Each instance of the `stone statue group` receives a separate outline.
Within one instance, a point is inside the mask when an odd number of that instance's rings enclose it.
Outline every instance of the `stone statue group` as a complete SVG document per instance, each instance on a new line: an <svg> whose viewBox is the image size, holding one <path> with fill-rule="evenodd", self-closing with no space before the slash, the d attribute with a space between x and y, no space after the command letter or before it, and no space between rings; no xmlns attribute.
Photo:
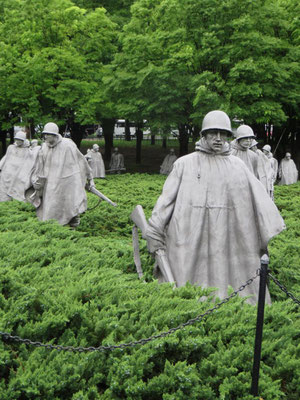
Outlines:
<svg viewBox="0 0 300 400"><path fill-rule="evenodd" d="M237 129L236 137L230 144L228 139L232 137L231 121L224 111L215 110L208 113L203 119L201 135L194 152L177 159L173 148L161 166L161 173L168 175L161 194L147 223L140 206L131 216L136 225L141 228L150 253L155 256L157 263L157 276L159 280L173 282L180 287L188 282L204 287L215 287L217 296L223 298L227 296L228 286L237 288L251 278L260 265L260 257L267 252L267 246L270 239L285 229L284 221L272 199L274 183L277 177L277 161L272 157L270 145L263 146L263 151L258 150L254 134L250 126L242 125ZM79 151L73 141L62 137L55 122L46 123L43 131L44 143L40 146L33 142L29 145L24 132L18 132L15 137L15 144L8 147L7 153L0 162L0 202L14 199L31 202L35 207L39 220L55 219L62 225L78 226L81 214L87 210L87 198L85 188L101 195L100 197L115 205L96 189L93 178L105 178L105 167L97 144L85 156ZM288 152L278 168L281 185L297 181L297 172ZM125 169L123 156L115 148L112 157L108 172L119 173ZM248 302L256 303L258 293L258 280L254 282L241 293L249 297ZM266 301L271 302L268 293Z"/></svg>
<svg viewBox="0 0 300 400"><path fill-rule="evenodd" d="M96 190L93 178L105 178L105 169L102 157L97 144L84 156L78 149L73 141L62 137L59 133L59 127L54 123L50 122L45 125L43 132L44 143L39 147L37 140L32 140L31 145L26 138L26 133L22 131L16 132L14 143L8 147L6 155L0 161L0 201L8 201L14 199L31 202L36 208L37 217L42 221L53 219L57 220L61 225L68 225L74 228L80 224L80 215L87 210L87 197L85 188L92 191L103 199L115 205L100 192ZM125 168L121 161L123 156L115 148L110 165L110 171L118 173Z"/></svg>
<svg viewBox="0 0 300 400"><path fill-rule="evenodd" d="M241 125L237 130L235 139L229 144L232 150L232 154L240 158L246 165L251 172L259 179L273 199L274 185L279 177L278 185L289 185L297 182L298 178L298 171L294 162L291 158L291 154L287 152L278 167L278 162L273 156L270 145L264 145L261 151L257 148L258 143L255 139L255 135L251 127L247 125ZM160 174L167 175L171 172L174 163L177 159L174 149L170 149L170 153L165 157L160 168ZM198 145L199 141L196 145L196 151Z"/></svg>

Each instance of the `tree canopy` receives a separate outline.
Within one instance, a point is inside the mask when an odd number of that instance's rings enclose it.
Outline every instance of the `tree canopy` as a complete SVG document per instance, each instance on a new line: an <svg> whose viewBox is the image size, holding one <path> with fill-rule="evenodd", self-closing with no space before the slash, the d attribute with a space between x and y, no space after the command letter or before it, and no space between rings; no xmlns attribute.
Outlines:
<svg viewBox="0 0 300 400"><path fill-rule="evenodd" d="M4 129L21 118L25 124L42 123L50 118L55 118L60 125L72 122L80 125L122 117L139 123L146 120L154 132L166 132L176 127L182 135L198 127L203 116L209 110L219 108L261 129L265 123L288 127L297 131L299 122L300 84L299 54L300 50L299 3L295 0L244 0L242 9L237 0L120 0L112 2L107 0L35 0L2 0L0 7L0 68L2 79L0 83L0 118Z"/></svg>

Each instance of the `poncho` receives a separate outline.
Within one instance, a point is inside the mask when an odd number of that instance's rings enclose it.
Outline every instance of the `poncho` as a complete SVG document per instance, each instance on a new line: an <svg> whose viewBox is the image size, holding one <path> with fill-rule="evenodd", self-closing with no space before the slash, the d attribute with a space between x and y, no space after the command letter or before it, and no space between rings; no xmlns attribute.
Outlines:
<svg viewBox="0 0 300 400"><path fill-rule="evenodd" d="M292 159L288 159L284 158L280 163L279 168L279 174L280 180L279 185L287 185L292 184L297 182L298 178L298 171L294 162Z"/></svg>
<svg viewBox="0 0 300 400"><path fill-rule="evenodd" d="M95 178L105 178L105 166L102 157L101 153L92 149L89 153L90 158L90 162L89 164L92 170L93 176Z"/></svg>
<svg viewBox="0 0 300 400"><path fill-rule="evenodd" d="M273 183L272 179L273 175L273 171L272 167L271 162L268 158L261 150L257 149L255 153L258 157L257 162L257 172L258 178L265 188L268 194L271 196L271 192L273 191Z"/></svg>
<svg viewBox="0 0 300 400"><path fill-rule="evenodd" d="M13 199L11 198L21 201L25 201L25 191L31 186L30 178L36 158L36 154L32 154L26 142L24 140L23 146L18 146L14 144L8 146L6 154L1 160L0 165L0 201L7 201Z"/></svg>
<svg viewBox="0 0 300 400"><path fill-rule="evenodd" d="M41 203L37 209L37 215L40 220L56 219L62 225L68 224L72 218L84 212L87 207L87 198L85 190L86 179L92 179L92 173L85 158L71 139L62 138L60 135L59 140L55 145L50 147L47 143L43 144L39 153L34 173L31 179L33 183L38 180L38 175L46 178L45 184L42 193L42 199Z"/></svg>
<svg viewBox="0 0 300 400"><path fill-rule="evenodd" d="M160 168L160 174L167 175L171 172L174 163L177 159L177 156L174 154L168 154L164 159L164 160Z"/></svg>
<svg viewBox="0 0 300 400"><path fill-rule="evenodd" d="M236 289L246 282L260 266L261 252L265 250L270 239L281 232L285 226L279 212L262 185L239 158L230 155L229 146L223 146L223 154L216 154L207 147L205 139L201 139L198 151L180 158L174 163L173 168L164 185L163 190L152 212L147 233L147 239L162 242L165 246L171 268L178 286L184 285L188 282L205 287L218 287L217 294L221 299L227 296L229 285ZM260 280L257 279L240 294L244 296L253 295L249 302L256 303ZM267 302L271 301L268 293Z"/></svg>
<svg viewBox="0 0 300 400"><path fill-rule="evenodd" d="M273 170L273 183L275 183L277 179L278 169L278 161L274 158L272 153L268 153L267 158L271 161L271 165Z"/></svg>
<svg viewBox="0 0 300 400"><path fill-rule="evenodd" d="M258 161L258 157L254 152L247 148L245 148L239 144L239 141L235 139L231 142L232 152L231 154L241 159L245 164L250 171L257 177L258 177L257 168Z"/></svg>

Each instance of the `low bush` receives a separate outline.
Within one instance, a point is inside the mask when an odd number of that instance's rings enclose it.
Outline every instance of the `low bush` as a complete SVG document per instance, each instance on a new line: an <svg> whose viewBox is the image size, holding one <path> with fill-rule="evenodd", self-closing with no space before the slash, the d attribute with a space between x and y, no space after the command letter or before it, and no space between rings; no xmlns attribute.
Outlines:
<svg viewBox="0 0 300 400"><path fill-rule="evenodd" d="M97 188L119 205L116 209L103 202L92 210L97 201L94 195L88 194L90 210L82 216L79 228L75 231L59 225L56 221L38 222L32 206L15 201L0 204L0 310L0 331L46 343L85 347L126 343L150 337L178 326L215 305L209 291L190 285L173 290L171 284L158 284L152 275L153 261L147 252L144 240L140 239L142 262L146 281L138 279L133 262L130 213L137 203L143 206L148 217L159 194L165 177L144 174L126 175L111 176L106 180L96 180ZM236 297L203 320L176 331L170 335L136 346L100 352L76 353L45 349L7 340L0 340L0 400L55 399L89 400L93 399L172 400L251 399L250 390L256 318L256 308L246 303L244 299ZM298 400L300 383L300 331L299 308L271 281L270 288L273 304L266 307L260 381L260 396L264 399L277 400L281 399ZM276 202L286 222L287 230L272 240L269 248L272 274L299 298L300 294L300 275L299 212L300 184L276 188ZM208 300L198 301L205 294Z"/></svg>

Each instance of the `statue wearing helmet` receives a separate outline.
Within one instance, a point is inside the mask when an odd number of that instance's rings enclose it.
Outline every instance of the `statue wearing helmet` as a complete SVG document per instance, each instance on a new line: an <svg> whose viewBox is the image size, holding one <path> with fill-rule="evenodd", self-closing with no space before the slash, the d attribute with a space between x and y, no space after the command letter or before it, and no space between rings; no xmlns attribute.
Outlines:
<svg viewBox="0 0 300 400"><path fill-rule="evenodd" d="M113 152L111 156L110 164L109 165L109 169L110 173L116 173L120 174L121 172L126 170L125 166L124 165L124 158L123 154L119 153L119 149L116 147Z"/></svg>
<svg viewBox="0 0 300 400"><path fill-rule="evenodd" d="M177 160L177 157L173 148L171 148L169 154L167 154L163 161L162 165L160 167L160 174L165 175L169 175L173 167L174 162Z"/></svg>
<svg viewBox="0 0 300 400"><path fill-rule="evenodd" d="M270 197L272 198L273 188L273 180L272 182L273 172L271 162L263 152L257 148L257 146L258 142L254 139L253 140L249 150L253 151L258 157L257 168L258 178L265 188Z"/></svg>
<svg viewBox="0 0 300 400"><path fill-rule="evenodd" d="M105 167L102 156L99 150L99 145L97 144L93 144L92 148L90 151L90 164L94 178L100 178L104 179L105 177Z"/></svg>
<svg viewBox="0 0 300 400"><path fill-rule="evenodd" d="M271 150L271 146L267 144L268 145L264 145L262 149L263 153L267 156L271 163L273 173L272 178L272 183L273 187L272 192L272 197L274 200L274 186L276 182L278 173L278 161L274 158L272 153Z"/></svg>
<svg viewBox="0 0 300 400"><path fill-rule="evenodd" d="M54 122L49 122L44 126L43 133L45 140L38 154L38 158L34 172L32 176L32 183L33 187L27 197L35 205L38 218L43 221L51 219L55 219L62 225L68 224L73 227L78 226L80 221L79 215L83 213L87 207L87 199L85 189L86 182L88 179L90 187L94 185L92 174L91 170L85 158L72 140L64 138L60 135L58 126Z"/></svg>
<svg viewBox="0 0 300 400"><path fill-rule="evenodd" d="M255 153L250 151L250 147L255 137L254 133L251 127L247 125L242 125L238 127L236 133L236 137L232 144L232 155L233 155L241 159L252 173L258 178L258 174L257 170L258 166L258 157Z"/></svg>
<svg viewBox="0 0 300 400"><path fill-rule="evenodd" d="M14 140L14 144L9 146L8 147L6 154L0 161L0 201L9 201L13 199L25 202L25 191L30 187L30 176L32 172L35 161L35 157L33 157L29 149L29 142L26 138L26 133L20 129L15 135Z"/></svg>
<svg viewBox="0 0 300 400"><path fill-rule="evenodd" d="M287 152L284 158L280 162L278 174L280 179L279 184L280 185L289 185L297 182L298 178L298 171L294 162L291 158L291 154Z"/></svg>
<svg viewBox="0 0 300 400"><path fill-rule="evenodd" d="M249 170L243 161L232 155L227 139L231 132L230 118L224 112L217 110L209 113L204 117L202 128L202 137L196 145L196 151L176 160L171 171L166 180L161 194L153 210L146 232L147 243L150 253L160 255L164 253L163 257L168 263L177 286L184 286L187 282L204 287L217 287L217 297L227 298L229 285L236 289L254 275L260 264L261 253L267 249L268 242L272 236L276 235L285 227L278 210L261 184ZM254 281L252 285L248 286L240 295L250 296L249 302L255 303L257 299L259 282ZM159 281L165 281L166 277L158 270ZM267 301L271 302L268 294Z"/></svg>

